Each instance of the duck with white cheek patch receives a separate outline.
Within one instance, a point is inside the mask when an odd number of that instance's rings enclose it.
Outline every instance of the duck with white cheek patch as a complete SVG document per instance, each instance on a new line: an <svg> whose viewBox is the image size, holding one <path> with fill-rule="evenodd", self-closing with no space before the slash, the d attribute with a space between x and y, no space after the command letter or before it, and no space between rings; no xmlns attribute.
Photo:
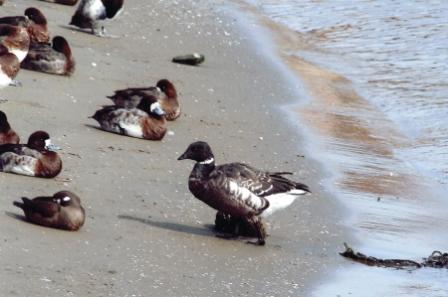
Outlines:
<svg viewBox="0 0 448 297"><path fill-rule="evenodd" d="M60 191L49 197L38 197L31 199L22 196L22 202L14 201L13 204L23 210L25 214L26 220L32 223L48 227L72 231L79 230L83 225L85 221L85 211L81 204L80 198L75 194L69 191Z"/></svg>
<svg viewBox="0 0 448 297"><path fill-rule="evenodd" d="M264 245L266 233L262 218L268 216L278 210L288 207L298 197L311 192L307 185L284 178L283 175L292 173L286 172L264 172L242 163L232 163L216 166L213 154L210 147L206 142L199 141L191 144L177 160L189 159L197 161L189 177L188 185L191 192L195 197L222 213L236 219L243 219L252 226L258 238L257 242L247 242L258 245ZM238 235L238 230L234 230L231 235ZM240 226L236 223L235 227Z"/></svg>
<svg viewBox="0 0 448 297"><path fill-rule="evenodd" d="M95 119L100 125L103 130L128 136L150 140L161 140L165 135L167 130L165 125L166 121L164 116L165 114L161 108L160 103L150 97L146 97L142 99L137 108L126 109L115 106L107 106L97 111L91 118Z"/></svg>
<svg viewBox="0 0 448 297"><path fill-rule="evenodd" d="M60 149L56 145L52 144L48 133L44 131L37 131L30 135L27 144L8 144L0 145L0 171L14 173L16 174L30 176L46 178L52 178L58 175L62 169L62 162L59 155L54 151Z"/></svg>

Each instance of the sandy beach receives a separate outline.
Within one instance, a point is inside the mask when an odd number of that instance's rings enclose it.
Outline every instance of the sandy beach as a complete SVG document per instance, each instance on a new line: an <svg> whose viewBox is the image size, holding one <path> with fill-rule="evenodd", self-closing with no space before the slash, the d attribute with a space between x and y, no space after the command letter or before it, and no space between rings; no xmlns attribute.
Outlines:
<svg viewBox="0 0 448 297"><path fill-rule="evenodd" d="M63 170L57 178L49 180L2 174L0 180L1 194L0 205L4 215L0 217L1 239L0 282L3 296L302 296L312 283L323 281L334 265L343 261L337 254L343 243L339 223L342 209L329 197L324 195L320 182L325 173L304 149L305 139L280 107L298 100L288 79L249 32L242 15L233 14L226 1L164 1L153 3L142 0L127 1L122 15L106 24L107 31L119 38L101 38L66 28L75 8L37 1L16 0L7 2L1 9L2 15L19 15L29 6L39 7L48 18L51 35L64 35L71 45L77 64L75 74L69 78L22 70L17 77L24 86L19 88L10 87L1 91L1 97L9 100L0 107L8 116L11 124L25 142L30 133L38 129L47 130L62 150ZM267 222L269 236L265 247L248 246L244 240L225 240L216 238L212 227L215 211L193 197L188 190L187 179L194 164L175 160L194 140L205 140L211 145L218 163L241 161L266 170L293 171L294 179L308 184L314 193L297 201L288 209L271 217ZM115 90L131 86L153 86L159 78L169 78L177 88L183 113L178 121L167 123L171 133L160 142L147 141L113 134L98 130L96 122L88 118L102 105L110 103L106 97ZM11 202L22 196L50 195L61 189L71 190L80 196L87 213L86 225L75 234L28 224L16 216L21 212ZM170 63L171 57L196 51L203 53L207 60L199 68Z"/></svg>

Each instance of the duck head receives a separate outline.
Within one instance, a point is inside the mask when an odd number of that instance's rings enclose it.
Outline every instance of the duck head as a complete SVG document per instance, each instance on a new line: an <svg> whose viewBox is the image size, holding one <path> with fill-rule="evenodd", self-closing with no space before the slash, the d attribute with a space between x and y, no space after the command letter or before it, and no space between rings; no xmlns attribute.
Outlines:
<svg viewBox="0 0 448 297"><path fill-rule="evenodd" d="M28 147L39 151L49 150L51 151L58 150L61 149L57 146L51 143L51 141L50 137L48 133L44 131L37 131L30 135L28 142Z"/></svg>

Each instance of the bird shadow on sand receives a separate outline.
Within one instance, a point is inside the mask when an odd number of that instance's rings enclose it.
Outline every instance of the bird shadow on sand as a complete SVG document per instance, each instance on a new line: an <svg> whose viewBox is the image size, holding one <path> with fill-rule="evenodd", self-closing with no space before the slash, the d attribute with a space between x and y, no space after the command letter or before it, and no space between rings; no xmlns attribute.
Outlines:
<svg viewBox="0 0 448 297"><path fill-rule="evenodd" d="M168 230L178 232L191 234L203 236L208 237L215 236L214 227L213 225L206 225L202 228L185 225L172 222L167 222L159 221L148 218L141 218L128 215L118 215L118 218L127 220L136 221L154 227Z"/></svg>
<svg viewBox="0 0 448 297"><path fill-rule="evenodd" d="M26 218L22 215L17 214L12 212L6 211L5 210L5 214L11 218L25 222L26 222Z"/></svg>

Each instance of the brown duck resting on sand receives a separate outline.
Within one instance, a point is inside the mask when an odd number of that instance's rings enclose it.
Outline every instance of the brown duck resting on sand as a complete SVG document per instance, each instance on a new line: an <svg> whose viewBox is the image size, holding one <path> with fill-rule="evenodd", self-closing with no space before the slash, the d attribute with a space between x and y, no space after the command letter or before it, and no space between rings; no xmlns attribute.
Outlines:
<svg viewBox="0 0 448 297"><path fill-rule="evenodd" d="M0 24L6 24L23 27L27 30L31 43L48 43L50 39L50 35L47 28L47 20L43 13L39 9L32 7L28 7L25 11L23 16L9 16L0 18Z"/></svg>
<svg viewBox="0 0 448 297"><path fill-rule="evenodd" d="M20 69L20 63L16 55L10 53L8 49L4 45L0 44L0 89L1 89L10 85L17 86L21 84L14 80L18 73Z"/></svg>
<svg viewBox="0 0 448 297"><path fill-rule="evenodd" d="M66 39L60 36L55 36L53 39L52 45L44 43L36 43L31 45L27 56L21 64L21 68L52 74L71 76L75 69L75 62L69 45Z"/></svg>
<svg viewBox="0 0 448 297"><path fill-rule="evenodd" d="M28 53L30 44L30 39L29 35L27 31L24 27L16 26L5 24L0 24L0 44L7 48L8 51L16 56L19 62L23 61Z"/></svg>
<svg viewBox="0 0 448 297"><path fill-rule="evenodd" d="M290 174L286 172L264 172L242 163L232 163L216 166L211 148L206 142L199 141L191 144L177 160L189 159L197 161L189 177L188 187L195 197L222 213L237 219L242 219L255 229L258 240L250 243L264 246L266 233L262 218L268 216L277 210L288 207L299 196L311 193L307 185L287 179L281 175ZM237 230L230 235L239 234Z"/></svg>
<svg viewBox="0 0 448 297"><path fill-rule="evenodd" d="M8 144L0 145L0 171L5 172L13 173L21 175L32 176L46 178L52 178L58 175L62 169L62 162L58 154L52 150L59 149L51 143L50 137L46 131L37 131L30 135L27 144Z"/></svg>
<svg viewBox="0 0 448 297"><path fill-rule="evenodd" d="M60 191L49 197L38 197L31 199L22 196L22 202L14 201L13 204L23 210L25 214L26 220L32 223L48 227L72 231L78 230L83 226L85 219L85 211L81 204L80 198L75 194L69 191Z"/></svg>
<svg viewBox="0 0 448 297"><path fill-rule="evenodd" d="M163 111L164 111L166 120L171 121L175 120L180 116L181 112L177 96L177 91L173 84L168 79L162 79L157 82L156 86L137 88L129 88L120 90L116 90L112 96L108 96L114 103L117 106L125 108L137 108L143 97L150 97L159 102Z"/></svg>
<svg viewBox="0 0 448 297"><path fill-rule="evenodd" d="M7 118L6 114L2 111L0 111L0 145L7 144L17 144L21 141L19 137L16 133L11 127L7 119Z"/></svg>
<svg viewBox="0 0 448 297"><path fill-rule="evenodd" d="M103 130L107 131L132 137L141 138L149 140L161 140L167 132L166 121L164 117L164 113L157 101L155 102L149 98L143 98L138 107L129 109L123 108L116 106L106 106L96 112L91 118L95 119L100 125Z"/></svg>

